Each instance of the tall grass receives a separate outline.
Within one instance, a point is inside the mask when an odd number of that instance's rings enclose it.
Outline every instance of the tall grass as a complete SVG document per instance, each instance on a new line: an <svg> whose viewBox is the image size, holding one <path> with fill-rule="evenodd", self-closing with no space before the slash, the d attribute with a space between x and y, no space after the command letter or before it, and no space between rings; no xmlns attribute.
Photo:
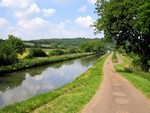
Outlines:
<svg viewBox="0 0 150 113"><path fill-rule="evenodd" d="M113 52L112 61L113 63L117 63L118 61L116 54L116 51Z"/></svg>
<svg viewBox="0 0 150 113"><path fill-rule="evenodd" d="M78 53L80 54L75 54L65 55L57 56L42 58L43 57L39 58L25 59L22 60L18 63L8 66L1 66L0 69L0 73L4 73L11 72L24 69L35 67L48 64L59 62L67 60L69 60L77 58L87 56L92 54L90 53Z"/></svg>
<svg viewBox="0 0 150 113"><path fill-rule="evenodd" d="M72 82L67 84L60 88L51 92L45 93L30 99L20 103L15 103L17 104L7 106L0 110L0 113L33 113L31 112L40 113L75 113L80 111L90 100L95 93L99 86L102 80L103 71L103 66L104 62L108 55L104 55L106 56L101 57L95 65L89 69L75 80L75 81Z"/></svg>
<svg viewBox="0 0 150 113"><path fill-rule="evenodd" d="M121 54L121 58L123 59L124 63L122 64L117 64L115 67L116 70L127 79L137 88L142 91L144 95L145 94L149 99L150 97L150 72L146 73L138 70L135 70L135 68L133 68L132 64L132 60L126 56L122 56Z"/></svg>

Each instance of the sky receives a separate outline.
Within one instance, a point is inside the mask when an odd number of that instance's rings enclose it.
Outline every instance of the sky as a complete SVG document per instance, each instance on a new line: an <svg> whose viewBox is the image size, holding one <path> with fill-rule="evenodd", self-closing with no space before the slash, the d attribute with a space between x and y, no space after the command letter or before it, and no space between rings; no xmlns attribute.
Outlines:
<svg viewBox="0 0 150 113"><path fill-rule="evenodd" d="M99 38L104 37L103 34L95 35L94 34L94 28L90 27L93 23L98 17L96 13L94 13L95 9L95 5L93 4L97 1L95 0L0 0L0 38L4 39L8 38L10 34L23 39L24 40L44 39L57 38L74 38L78 37L93 38Z"/></svg>

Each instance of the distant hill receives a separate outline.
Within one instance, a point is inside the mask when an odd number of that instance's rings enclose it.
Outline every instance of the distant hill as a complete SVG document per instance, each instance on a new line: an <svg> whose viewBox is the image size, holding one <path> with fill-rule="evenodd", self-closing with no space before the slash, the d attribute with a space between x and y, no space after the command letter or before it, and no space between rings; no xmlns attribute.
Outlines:
<svg viewBox="0 0 150 113"><path fill-rule="evenodd" d="M99 38L94 39L84 38L65 38L63 39L46 39L34 40L24 41L25 44L29 46L32 46L36 44L43 45L41 46L45 48L49 48L62 47L60 48L75 47L81 45L79 44L85 41L97 40Z"/></svg>

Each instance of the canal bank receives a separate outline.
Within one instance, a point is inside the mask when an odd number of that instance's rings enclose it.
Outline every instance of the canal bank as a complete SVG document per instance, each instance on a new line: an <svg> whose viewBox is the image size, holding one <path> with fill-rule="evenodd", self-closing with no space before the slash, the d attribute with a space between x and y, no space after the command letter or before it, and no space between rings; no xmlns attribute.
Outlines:
<svg viewBox="0 0 150 113"><path fill-rule="evenodd" d="M70 54L58 56L49 57L41 58L24 59L22 60L18 63L12 65L6 66L1 66L0 69L0 74L3 73L7 73L17 71L26 69L40 66L50 64L59 62L73 59L82 57L91 55L94 53L78 53L76 54Z"/></svg>
<svg viewBox="0 0 150 113"><path fill-rule="evenodd" d="M67 83L72 81L82 73L84 72L93 65L97 61L99 57L97 56L88 56L84 57L75 59L47 65L37 67L24 70L22 70L10 73L2 74L4 75L0 76L0 108L1 108L6 105L13 104L13 103L22 101L35 96L42 93L49 92L62 86Z"/></svg>
<svg viewBox="0 0 150 113"><path fill-rule="evenodd" d="M102 70L104 62L108 55L105 55L99 59L98 62L87 71L80 76L76 78L73 82L67 84L60 88L37 96L23 102L8 106L0 110L0 113L10 113L15 112L19 113L24 112L46 112L50 113L59 112L68 113L66 112L72 113L80 111L83 107L92 97L95 94L98 87L102 80Z"/></svg>

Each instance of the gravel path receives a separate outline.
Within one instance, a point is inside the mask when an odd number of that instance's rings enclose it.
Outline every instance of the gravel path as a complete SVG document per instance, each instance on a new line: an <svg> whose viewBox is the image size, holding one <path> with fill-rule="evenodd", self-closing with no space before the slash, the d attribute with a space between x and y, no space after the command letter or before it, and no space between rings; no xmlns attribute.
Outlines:
<svg viewBox="0 0 150 113"><path fill-rule="evenodd" d="M150 113L150 101L137 89L130 83L120 75L114 70L112 62L111 63L112 53L107 59L105 62L103 70L104 74L104 78L103 81L96 94L90 102L85 107L82 111L84 113ZM118 56L118 60L120 64L122 62L120 58Z"/></svg>

